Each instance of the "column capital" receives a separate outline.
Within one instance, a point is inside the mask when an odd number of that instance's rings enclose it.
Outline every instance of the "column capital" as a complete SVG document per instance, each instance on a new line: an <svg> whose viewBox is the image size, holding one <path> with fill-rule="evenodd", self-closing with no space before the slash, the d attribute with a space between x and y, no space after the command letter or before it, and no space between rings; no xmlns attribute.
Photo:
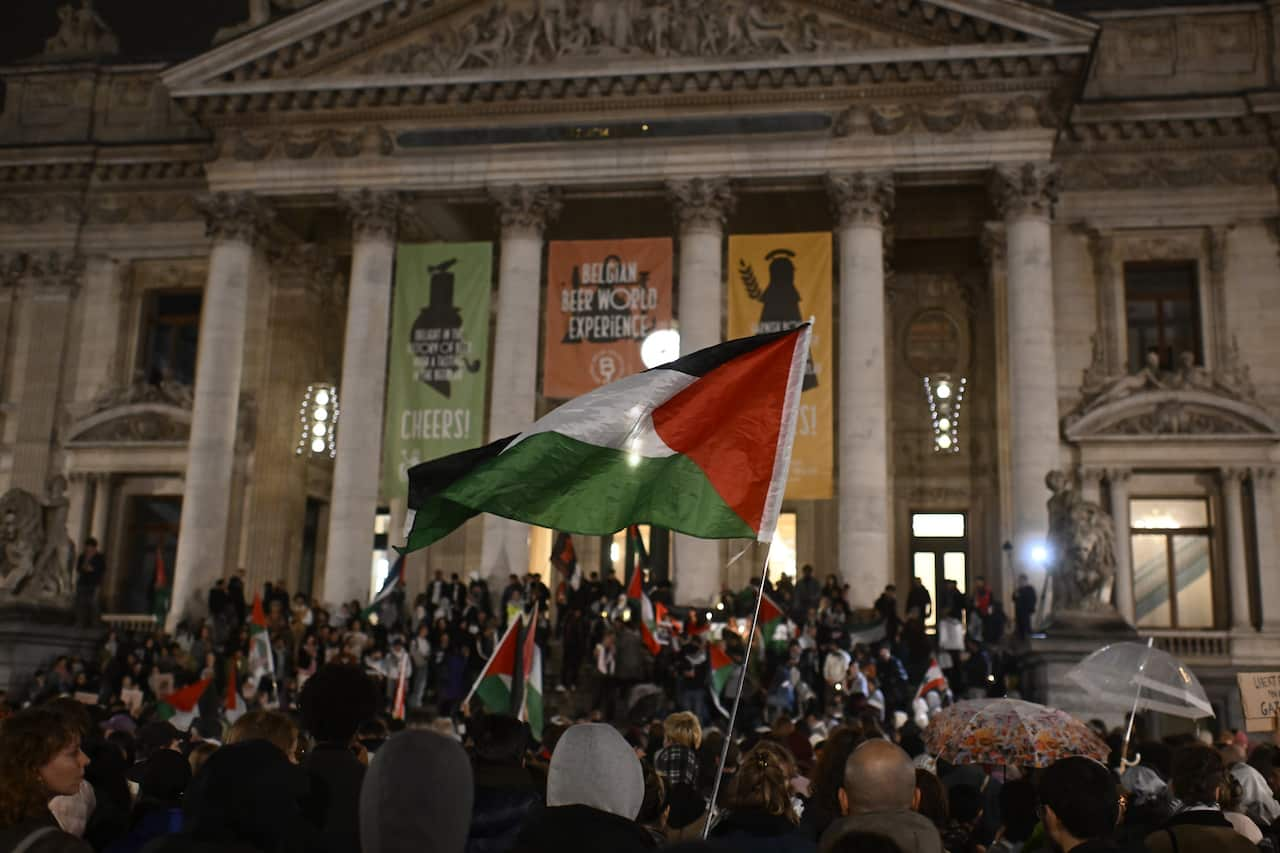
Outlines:
<svg viewBox="0 0 1280 853"><path fill-rule="evenodd" d="M840 226L883 227L892 212L895 201L893 178L890 172L856 172L844 174L829 173L825 180L827 191L835 214Z"/></svg>
<svg viewBox="0 0 1280 853"><path fill-rule="evenodd" d="M1077 473L1082 485L1099 484L1108 477L1108 469L1094 466L1079 466Z"/></svg>
<svg viewBox="0 0 1280 853"><path fill-rule="evenodd" d="M1132 475L1132 469L1125 467L1112 467L1104 469L1106 480L1114 486L1120 484L1127 484Z"/></svg>
<svg viewBox="0 0 1280 853"><path fill-rule="evenodd" d="M353 239L358 240L378 239L391 241L395 239L403 209L403 204L399 194L395 192L375 191L368 189L363 189L355 192L343 194L339 197L340 202L351 222Z"/></svg>
<svg viewBox="0 0 1280 853"><path fill-rule="evenodd" d="M729 216L736 208L736 199L729 180L725 178L696 178L686 181L671 181L667 183L667 192L673 206L677 223L680 228L710 228L723 229Z"/></svg>
<svg viewBox="0 0 1280 853"><path fill-rule="evenodd" d="M72 250L53 249L39 252L22 252L0 253L0 287L26 287L29 294L37 298L72 298L78 290L85 267L85 257Z"/></svg>
<svg viewBox="0 0 1280 853"><path fill-rule="evenodd" d="M563 205L559 189L545 185L529 185L518 184L490 188L490 196L496 205L499 223L503 229L513 228L531 230L541 234L550 222L559 216Z"/></svg>
<svg viewBox="0 0 1280 853"><path fill-rule="evenodd" d="M250 193L215 192L198 196L195 200L196 209L204 215L206 223L206 236L215 242L238 241L253 245L274 219L274 212L257 197Z"/></svg>
<svg viewBox="0 0 1280 853"><path fill-rule="evenodd" d="M997 167L994 171L991 184L991 191L997 207L1006 219L1025 217L1037 217L1050 218L1059 190L1059 171L1056 165L1046 162L1029 162L1014 166L1006 165Z"/></svg>
<svg viewBox="0 0 1280 853"><path fill-rule="evenodd" d="M1238 487L1250 476L1250 469L1243 467L1225 467L1219 469L1219 477L1223 485L1231 484Z"/></svg>
<svg viewBox="0 0 1280 853"><path fill-rule="evenodd" d="M1255 485L1269 485L1276 475L1276 467L1272 465L1254 465L1247 469L1248 475Z"/></svg>

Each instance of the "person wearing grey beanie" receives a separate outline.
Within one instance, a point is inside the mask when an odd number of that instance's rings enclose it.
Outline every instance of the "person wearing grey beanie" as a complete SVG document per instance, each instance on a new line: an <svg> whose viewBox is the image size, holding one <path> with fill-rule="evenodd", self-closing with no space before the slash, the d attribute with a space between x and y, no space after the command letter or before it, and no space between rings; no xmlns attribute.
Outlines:
<svg viewBox="0 0 1280 853"><path fill-rule="evenodd" d="M378 750L371 763L360 794L359 811L361 847L364 853L462 853L466 845L473 803L473 776L469 759L460 745L452 739L425 730L408 730L395 735Z"/></svg>
<svg viewBox="0 0 1280 853"><path fill-rule="evenodd" d="M600 850L622 853L652 849L655 844L651 835L635 821L644 800L644 777L641 765L634 752L617 730L606 724L584 724L570 727L558 741L548 771L546 808L533 815L521 832L512 853L593 853Z"/></svg>

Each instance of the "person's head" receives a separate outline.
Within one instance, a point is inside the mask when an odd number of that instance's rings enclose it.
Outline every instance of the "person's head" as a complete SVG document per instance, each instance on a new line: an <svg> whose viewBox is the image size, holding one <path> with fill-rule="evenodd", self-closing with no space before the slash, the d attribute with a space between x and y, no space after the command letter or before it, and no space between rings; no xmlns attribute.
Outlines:
<svg viewBox="0 0 1280 853"><path fill-rule="evenodd" d="M663 731L664 745L677 745L684 746L696 751L700 748L702 740L702 729L697 716L690 712L681 712L668 715L663 724Z"/></svg>
<svg viewBox="0 0 1280 853"><path fill-rule="evenodd" d="M224 741L228 745L253 740L265 740L276 746L292 762L296 763L299 743L299 731L292 719L282 713L266 710L256 710L243 714L230 728Z"/></svg>
<svg viewBox="0 0 1280 853"><path fill-rule="evenodd" d="M395 734L377 753L371 763L360 792L359 807L361 847L364 853L462 853L466 845L471 819L474 792L472 770L466 754L460 745L452 739L429 731L413 730Z"/></svg>
<svg viewBox="0 0 1280 853"><path fill-rule="evenodd" d="M1018 585L1027 585L1029 581L1029 577L1024 573L1018 575Z"/></svg>
<svg viewBox="0 0 1280 853"><path fill-rule="evenodd" d="M1111 774L1105 766L1091 759L1076 756L1061 759L1043 772L1039 784L1039 797L1043 812L1043 821L1047 835L1059 849L1070 849L1082 842L1109 837L1114 831L1119 815L1119 800Z"/></svg>
<svg viewBox="0 0 1280 853"><path fill-rule="evenodd" d="M617 730L606 724L591 723L572 726L564 733L555 747L548 770L546 802L547 806L583 805L613 814L628 820L634 820L640 809L644 798L644 783L642 767L632 748Z"/></svg>
<svg viewBox="0 0 1280 853"><path fill-rule="evenodd" d="M840 793L843 783L845 766L850 754L864 740L860 728L842 727L830 733L823 744L814 769L811 774L811 804L816 804L829 815L834 816L841 812Z"/></svg>
<svg viewBox="0 0 1280 853"><path fill-rule="evenodd" d="M919 793L918 800L914 810L928 819L940 830L945 828L950 818L947 791L936 775L922 768L915 768L916 788Z"/></svg>
<svg viewBox="0 0 1280 853"><path fill-rule="evenodd" d="M359 666L352 664L327 664L319 669L305 684L300 697L301 711L305 727L317 742L347 744L352 741L361 723L376 716L380 699L376 684Z"/></svg>
<svg viewBox="0 0 1280 853"><path fill-rule="evenodd" d="M769 741L762 741L742 757L738 771L734 776L725 805L732 812L752 812L784 817L793 823L798 823L799 818L792 805L790 780L794 767L794 761L783 746Z"/></svg>
<svg viewBox="0 0 1280 853"><path fill-rule="evenodd" d="M165 750L175 751L179 750L183 734L167 721L153 721L141 727L137 733L138 755L139 760L143 761L147 760L157 752Z"/></svg>
<svg viewBox="0 0 1280 853"><path fill-rule="evenodd" d="M99 546L98 540L94 537L88 537L84 543L84 552L86 556L92 556L97 553Z"/></svg>
<svg viewBox="0 0 1280 853"><path fill-rule="evenodd" d="M474 747L473 754L477 764L500 765L521 765L530 743L530 732L527 724L511 716L499 715L491 715L483 718L473 726Z"/></svg>
<svg viewBox="0 0 1280 853"><path fill-rule="evenodd" d="M951 787L948 796L948 807L951 819L964 825L972 827L976 824L982 815L984 802L982 792L977 786L965 784L958 784Z"/></svg>
<svg viewBox="0 0 1280 853"><path fill-rule="evenodd" d="M1027 840L1033 832L1037 823L1037 795L1034 787L1029 780L1020 779L1006 782L1000 789L999 799L1001 813L1004 823L1004 837L1013 842L1022 842Z"/></svg>
<svg viewBox="0 0 1280 853"><path fill-rule="evenodd" d="M812 577L814 570L812 565L806 564L802 566L801 573L803 577L808 578Z"/></svg>
<svg viewBox="0 0 1280 853"><path fill-rule="evenodd" d="M181 804L182 798L193 776L193 770L189 761L178 752L162 750L145 763L139 786L138 804L139 808L178 808Z"/></svg>
<svg viewBox="0 0 1280 853"><path fill-rule="evenodd" d="M219 744L206 741L198 744L192 749L187 758L191 771L193 777L198 774L213 753L219 748Z"/></svg>
<svg viewBox="0 0 1280 853"><path fill-rule="evenodd" d="M18 712L0 723L0 827L8 827L45 814L49 800L55 796L77 794L89 760L80 749L80 738L77 729L62 715L43 708L34 708Z"/></svg>
<svg viewBox="0 0 1280 853"><path fill-rule="evenodd" d="M1280 793L1280 748L1269 744L1263 744L1253 750L1249 758L1248 763L1262 774L1274 793Z"/></svg>
<svg viewBox="0 0 1280 853"><path fill-rule="evenodd" d="M1211 805L1220 803L1224 789L1227 784L1226 769L1218 752L1208 745L1196 744L1182 747L1173 753L1170 783L1174 795L1186 805L1201 804Z"/></svg>
<svg viewBox="0 0 1280 853"><path fill-rule="evenodd" d="M877 739L867 741L852 751L845 765L844 782L839 795L842 813L852 815L913 809L917 799L914 765L906 752L891 742Z"/></svg>

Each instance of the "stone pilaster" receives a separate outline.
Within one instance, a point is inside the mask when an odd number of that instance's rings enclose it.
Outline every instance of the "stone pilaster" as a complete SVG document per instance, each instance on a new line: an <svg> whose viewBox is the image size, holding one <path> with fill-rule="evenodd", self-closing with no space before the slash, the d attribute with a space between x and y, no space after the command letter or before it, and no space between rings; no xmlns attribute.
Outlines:
<svg viewBox="0 0 1280 853"><path fill-rule="evenodd" d="M1115 583L1113 600L1119 614L1131 625L1136 625L1136 609L1130 535L1129 484L1131 471L1125 468L1114 468L1106 471L1110 505L1115 537Z"/></svg>
<svg viewBox="0 0 1280 853"><path fill-rule="evenodd" d="M838 458L839 545L838 562L842 578L851 586L854 607L870 606L894 574L889 486L888 399L885 357L885 272L884 229L894 204L893 176L883 173L827 175L827 187L837 222L837 245L839 268Z"/></svg>
<svg viewBox="0 0 1280 853"><path fill-rule="evenodd" d="M1261 628L1266 633L1280 633L1280 573L1275 569L1280 563L1280 544L1277 540L1276 525L1277 520L1274 494L1276 470L1273 466L1256 466L1249 469L1255 515L1256 549L1260 598L1259 605Z"/></svg>
<svg viewBox="0 0 1280 853"><path fill-rule="evenodd" d="M722 340L723 317L723 263L725 224L736 203L729 180L721 178L669 182L667 189L677 225L679 266L678 277L680 352L686 354L717 344ZM677 596L682 603L709 604L719 591L722 581L719 543L674 533L672 537L674 556L671 574Z"/></svg>
<svg viewBox="0 0 1280 853"><path fill-rule="evenodd" d="M491 440L514 434L528 426L536 417L539 314L544 231L562 209L559 190L545 186L516 185L491 189L500 227L497 321L495 329L489 433ZM482 573L491 579L503 578L510 573L525 574L529 565L528 525L486 515L481 556Z"/></svg>
<svg viewBox="0 0 1280 853"><path fill-rule="evenodd" d="M997 168L992 184L993 195L1006 223L1007 313L1005 333L1009 342L1009 373L1011 485L1013 516L1014 573L1026 573L1038 589L1042 584L1046 568L1033 559L1037 546L1044 544L1047 531L1046 501L1049 496L1043 480L1048 472L1059 467L1058 416L1050 215L1057 192L1057 170L1047 162Z"/></svg>
<svg viewBox="0 0 1280 853"><path fill-rule="evenodd" d="M350 600L367 601L370 592L375 513L378 505L386 373L396 229L402 204L396 193L377 193L366 190L342 198L352 223L353 247L341 376L338 389L339 413L323 592L324 600L334 604Z"/></svg>
<svg viewBox="0 0 1280 853"><path fill-rule="evenodd" d="M1232 629L1236 631L1253 631L1250 603L1250 584L1246 543L1246 522L1242 497L1242 485L1250 473L1244 469L1224 469L1220 471L1226 539L1227 581L1231 611L1230 616Z"/></svg>
<svg viewBox="0 0 1280 853"><path fill-rule="evenodd" d="M208 278L202 302L192 416L177 555L173 572L173 596L167 624L170 631L188 611L201 612L208 586L228 570L228 540L246 326L253 262L254 244L272 218L269 210L253 195L220 193L201 198L200 207L206 218L206 232L211 241Z"/></svg>

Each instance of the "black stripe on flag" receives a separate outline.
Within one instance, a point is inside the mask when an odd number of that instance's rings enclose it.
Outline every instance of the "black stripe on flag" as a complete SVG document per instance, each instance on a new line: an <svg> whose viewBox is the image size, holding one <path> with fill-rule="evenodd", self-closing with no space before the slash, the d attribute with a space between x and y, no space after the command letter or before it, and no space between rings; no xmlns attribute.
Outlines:
<svg viewBox="0 0 1280 853"><path fill-rule="evenodd" d="M477 448L452 454L418 464L408 470L408 507L417 510L438 494L491 459L496 457L517 438L519 434L506 437Z"/></svg>
<svg viewBox="0 0 1280 853"><path fill-rule="evenodd" d="M788 335L792 335L809 323L805 323L795 328L783 331L763 334L733 340L714 345L684 356L672 362L650 369L655 370L673 370L697 377L702 377L723 364Z"/></svg>

